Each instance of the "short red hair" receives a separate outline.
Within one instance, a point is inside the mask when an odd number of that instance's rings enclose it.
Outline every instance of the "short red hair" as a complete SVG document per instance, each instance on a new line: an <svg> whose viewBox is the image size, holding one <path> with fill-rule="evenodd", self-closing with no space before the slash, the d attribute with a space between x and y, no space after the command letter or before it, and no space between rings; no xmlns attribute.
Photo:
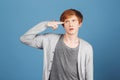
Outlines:
<svg viewBox="0 0 120 80"><path fill-rule="evenodd" d="M83 20L83 16L80 11L73 9L70 9L66 10L61 14L60 19L61 23L62 22L66 21L64 20L74 15L77 17L79 22L82 22Z"/></svg>

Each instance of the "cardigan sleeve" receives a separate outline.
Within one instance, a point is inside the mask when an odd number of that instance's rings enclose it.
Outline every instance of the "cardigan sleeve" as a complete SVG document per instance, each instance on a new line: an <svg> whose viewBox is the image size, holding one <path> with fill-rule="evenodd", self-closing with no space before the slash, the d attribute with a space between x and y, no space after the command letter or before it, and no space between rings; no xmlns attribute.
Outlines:
<svg viewBox="0 0 120 80"><path fill-rule="evenodd" d="M45 22L40 22L40 23L36 25L32 28L29 30L24 34L20 37L20 41L25 44L36 48L41 48L42 50L43 46L43 44L42 46L43 42L44 37L45 39L45 34L41 35L37 33L39 33L45 30L45 28L46 30L48 26L47 25L47 21Z"/></svg>

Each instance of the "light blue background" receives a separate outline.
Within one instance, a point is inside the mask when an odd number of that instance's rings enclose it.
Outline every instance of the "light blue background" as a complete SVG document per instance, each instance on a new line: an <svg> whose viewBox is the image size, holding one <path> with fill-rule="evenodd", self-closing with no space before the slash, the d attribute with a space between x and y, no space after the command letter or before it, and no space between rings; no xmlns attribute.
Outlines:
<svg viewBox="0 0 120 80"><path fill-rule="evenodd" d="M120 0L0 0L0 80L42 80L42 66L43 56L42 51L31 47L29 47L23 44L19 41L19 37L24 34L27 30L41 21L50 20L59 20L59 17L61 13L65 10L70 8L74 8L79 10L83 13L84 17L84 19L83 24L79 33L79 37L83 38L92 44L94 48L94 80L120 80L120 8ZM48 30L45 32L53 32L60 33L64 32L62 27L61 27L56 31Z"/></svg>

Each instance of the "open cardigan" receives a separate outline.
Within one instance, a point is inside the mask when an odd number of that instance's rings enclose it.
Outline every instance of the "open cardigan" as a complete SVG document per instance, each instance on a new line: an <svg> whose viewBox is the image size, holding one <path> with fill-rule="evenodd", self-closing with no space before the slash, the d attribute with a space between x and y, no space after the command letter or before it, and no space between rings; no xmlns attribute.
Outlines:
<svg viewBox="0 0 120 80"><path fill-rule="evenodd" d="M41 22L33 27L32 29L28 30L25 34L20 37L21 42L23 42L23 43L28 45L39 49L43 49L44 53L43 72L43 80L48 80L51 70L53 59L55 48L58 41L61 35L62 34L38 34L40 33L44 31L44 30L48 28L47 23L47 21L43 21L45 22ZM93 80L93 51L92 47L89 43L82 39L80 39L80 42L78 54L78 71L80 80Z"/></svg>

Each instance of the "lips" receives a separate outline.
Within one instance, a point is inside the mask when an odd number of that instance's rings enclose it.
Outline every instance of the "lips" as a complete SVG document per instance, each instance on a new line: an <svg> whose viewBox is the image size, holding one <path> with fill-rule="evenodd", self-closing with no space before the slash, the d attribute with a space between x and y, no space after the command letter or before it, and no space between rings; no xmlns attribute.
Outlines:
<svg viewBox="0 0 120 80"><path fill-rule="evenodd" d="M69 30L74 30L74 28L70 28Z"/></svg>

